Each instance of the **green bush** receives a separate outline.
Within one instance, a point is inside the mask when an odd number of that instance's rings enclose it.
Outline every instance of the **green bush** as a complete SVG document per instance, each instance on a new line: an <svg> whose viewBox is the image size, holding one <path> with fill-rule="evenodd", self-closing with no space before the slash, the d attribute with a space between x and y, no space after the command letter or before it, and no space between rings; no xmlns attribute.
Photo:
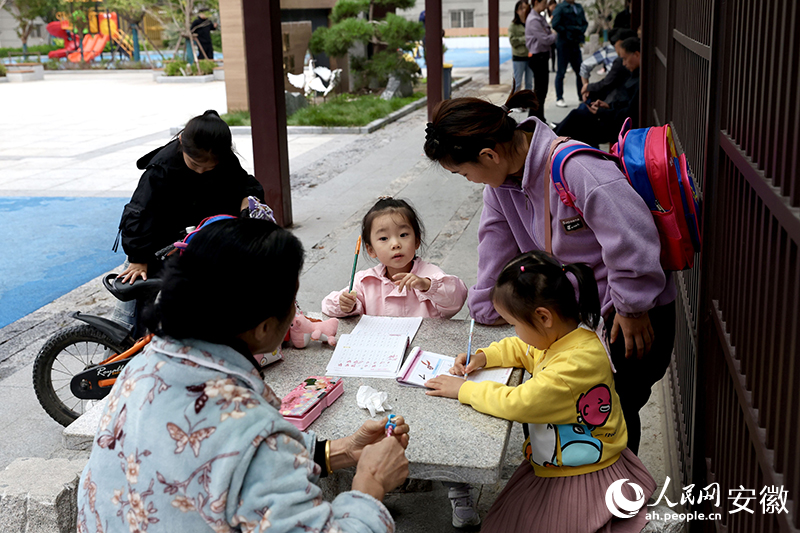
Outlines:
<svg viewBox="0 0 800 533"><path fill-rule="evenodd" d="M214 50L218 52L222 52L222 45L221 32L215 31L211 33L212 46Z"/></svg>
<svg viewBox="0 0 800 533"><path fill-rule="evenodd" d="M39 54L46 55L51 51L63 48L63 40L61 46L57 46L45 44L41 45L29 46L27 53L29 55L35 55ZM0 48L0 56L4 57L8 57L9 54L14 55L22 55L23 51L21 47L17 48Z"/></svg>
<svg viewBox="0 0 800 533"><path fill-rule="evenodd" d="M0 77L5 77L7 71L5 65L2 63L0 63Z"/></svg>
<svg viewBox="0 0 800 533"><path fill-rule="evenodd" d="M238 111L232 111L228 113L222 114L221 117L229 126L251 126L251 122L250 115L249 111L244 111L240 110Z"/></svg>
<svg viewBox="0 0 800 533"><path fill-rule="evenodd" d="M212 60L208 59L199 60L199 68L200 74L205 75L210 75L214 73L214 68L216 68L216 62Z"/></svg>
<svg viewBox="0 0 800 533"><path fill-rule="evenodd" d="M183 60L174 60L165 63L164 68L164 72L166 76L182 76L190 74L187 62Z"/></svg>
<svg viewBox="0 0 800 533"><path fill-rule="evenodd" d="M175 76L208 75L213 74L216 63L211 60L199 60L199 67L197 63L190 65L185 60L174 60L165 63L164 68L164 72L166 76Z"/></svg>

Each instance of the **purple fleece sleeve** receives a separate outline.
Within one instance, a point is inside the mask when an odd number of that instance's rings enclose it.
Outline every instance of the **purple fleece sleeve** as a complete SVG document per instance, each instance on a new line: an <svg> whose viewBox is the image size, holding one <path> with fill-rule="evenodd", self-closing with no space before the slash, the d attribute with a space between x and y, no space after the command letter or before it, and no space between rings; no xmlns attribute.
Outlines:
<svg viewBox="0 0 800 533"><path fill-rule="evenodd" d="M586 222L593 231L602 249L602 259L608 270L608 284L613 305L622 316L631 316L652 309L666 286L666 276L660 264L660 242L652 216L643 200L623 178L594 187L586 197L583 210ZM597 167L615 165L609 161L596 162ZM578 161L566 163L567 169ZM583 172L591 172L589 168L583 167Z"/></svg>
<svg viewBox="0 0 800 533"><path fill-rule="evenodd" d="M478 235L479 240L478 251L478 265L477 284L469 291L468 304L470 315L481 324L493 324L499 315L494 308L490 298L490 293L503 266L512 258L519 255L520 251L505 216L500 210L494 191L487 185L483 195L483 206Z"/></svg>

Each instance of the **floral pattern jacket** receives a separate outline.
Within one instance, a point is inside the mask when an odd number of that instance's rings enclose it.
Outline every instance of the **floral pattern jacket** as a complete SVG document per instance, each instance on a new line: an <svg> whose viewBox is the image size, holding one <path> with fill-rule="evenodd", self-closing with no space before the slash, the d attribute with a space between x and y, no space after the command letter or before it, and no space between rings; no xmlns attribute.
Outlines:
<svg viewBox="0 0 800 533"><path fill-rule="evenodd" d="M313 460L316 435L301 432L279 415L280 401L243 354L228 346L196 341L178 341L155 337L148 347L124 368L110 394L94 442L91 456L82 474L78 494L78 533L207 531L222 532L394 532L394 521L382 502L358 491L343 492L332 502L325 502L316 483L321 469Z"/></svg>

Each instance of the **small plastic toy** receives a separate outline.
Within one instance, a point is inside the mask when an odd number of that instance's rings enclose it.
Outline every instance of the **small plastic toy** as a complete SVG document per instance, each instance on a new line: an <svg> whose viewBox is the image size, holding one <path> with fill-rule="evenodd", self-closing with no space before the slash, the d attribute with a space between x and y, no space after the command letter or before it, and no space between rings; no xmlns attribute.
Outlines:
<svg viewBox="0 0 800 533"><path fill-rule="evenodd" d="M386 434L387 437L391 437L393 434L396 427L396 423L393 421L396 416L395 414L391 414L389 415L388 416L388 420L385 426Z"/></svg>
<svg viewBox="0 0 800 533"><path fill-rule="evenodd" d="M338 330L339 321L335 318L325 320L321 320L307 317L298 309L294 319L289 329L289 339L292 345L296 348L303 348L307 346L311 340L326 342L332 346L336 346L336 334Z"/></svg>

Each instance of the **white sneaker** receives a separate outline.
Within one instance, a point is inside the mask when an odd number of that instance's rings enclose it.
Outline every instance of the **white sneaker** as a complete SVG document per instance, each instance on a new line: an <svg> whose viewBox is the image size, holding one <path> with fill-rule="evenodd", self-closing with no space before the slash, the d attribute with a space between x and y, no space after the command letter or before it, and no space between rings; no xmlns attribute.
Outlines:
<svg viewBox="0 0 800 533"><path fill-rule="evenodd" d="M461 528L469 526L475 526L480 524L481 520L474 503L469 485L464 485L463 487L453 488L449 488L448 495L451 501L452 511L452 525L457 528Z"/></svg>
<svg viewBox="0 0 800 533"><path fill-rule="evenodd" d="M564 99L558 99L556 102L556 106L559 107L563 108L568 107L568 105L565 101Z"/></svg>

